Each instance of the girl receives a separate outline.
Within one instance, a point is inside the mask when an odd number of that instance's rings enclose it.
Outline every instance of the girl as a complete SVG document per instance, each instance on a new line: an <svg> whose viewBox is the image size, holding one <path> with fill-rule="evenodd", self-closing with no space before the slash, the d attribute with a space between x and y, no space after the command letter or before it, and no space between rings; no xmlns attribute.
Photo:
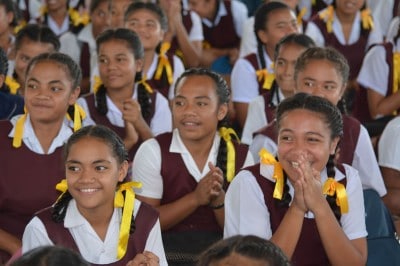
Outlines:
<svg viewBox="0 0 400 266"><path fill-rule="evenodd" d="M274 58L274 66L275 80L270 90L258 96L250 102L247 117L244 126L241 141L246 144L251 144L253 137L253 133L265 126L274 119L275 108L283 98L286 98L294 94L294 64L301 53L308 48L314 46L314 41L306 35L293 33L281 39L275 47ZM259 149L254 153L257 154Z"/></svg>
<svg viewBox="0 0 400 266"><path fill-rule="evenodd" d="M259 7L255 15L254 31L257 36L257 53L251 54L239 59L234 66L231 76L232 94L232 99L236 113L236 118L239 123L240 128L243 128L247 116L248 106L249 102L262 93L270 89L274 78L273 73L273 68L272 59L274 54L274 50L276 45L280 39L289 34L297 32L297 25L296 18L293 11L285 4L280 2L270 2Z"/></svg>
<svg viewBox="0 0 400 266"><path fill-rule="evenodd" d="M60 161L61 149L65 141L72 133L72 129L68 127L65 118L69 106L74 105L80 91L79 86L81 75L79 66L68 56L60 53L53 53L49 54L42 54L32 59L27 69L24 98L27 114L15 117L10 121L0 121L0 147L0 171L0 238L1 262L5 262L9 255L17 251L20 246L23 230L35 212L51 204L57 195L53 190L55 185L60 181L63 175L63 168ZM18 193L12 188L18 188Z"/></svg>
<svg viewBox="0 0 400 266"><path fill-rule="evenodd" d="M137 34L128 29L119 28L106 30L98 36L96 43L97 47L99 71L102 82L96 93L84 97L79 99L79 103L86 111L95 123L105 125L111 128L117 132L119 136L123 138L129 153L130 160L132 160L137 148L141 142L155 135L166 132L171 131L172 125L171 115L167 100L159 93L155 91L146 83L141 80L141 73L143 66L143 48Z"/></svg>
<svg viewBox="0 0 400 266"><path fill-rule="evenodd" d="M175 96L172 109L175 128L173 132L160 135L143 143L135 157L132 169L134 179L140 180L143 184L143 188L137 191L139 199L157 208L160 212L160 221L163 234L164 245L170 265L174 265L181 256L185 259L185 265L193 265L195 259L199 253L222 236L224 197L224 189L232 179L235 173L242 167L253 163L251 156L247 151L247 147L236 143L231 140L232 129L221 127L227 116L229 92L226 82L220 75L205 69L189 69L176 81ZM187 239L192 239L191 245L187 244Z"/></svg>
<svg viewBox="0 0 400 266"><path fill-rule="evenodd" d="M173 96L174 81L184 72L184 66L181 60L176 56L167 52L168 48L168 44L162 42L167 28L167 18L162 10L157 4L151 3L136 2L129 5L125 13L125 27L126 27L136 32L139 36L144 49L144 56L143 73L146 73L147 82L154 88L155 88L165 97L172 100Z"/></svg>
<svg viewBox="0 0 400 266"><path fill-rule="evenodd" d="M12 0L0 0L0 46L6 53L10 57L12 57L11 53L13 44L15 39L13 35L13 28L18 24L15 12L14 3Z"/></svg>
<svg viewBox="0 0 400 266"><path fill-rule="evenodd" d="M132 182L128 183L121 183L127 174L128 169L127 152L122 141L111 129L101 126L89 126L81 129L71 136L66 144L64 151L65 171L66 180L57 185L58 189L64 191L52 208L39 212L26 227L23 238L23 253L39 246L48 245L60 245L74 250L80 253L84 259L93 264L125 265L136 256L153 260L161 259L161 266L166 264L157 212L151 207L136 200L132 187L139 185ZM151 253L140 254L145 250Z"/></svg>
<svg viewBox="0 0 400 266"><path fill-rule="evenodd" d="M237 234L251 234L268 239L281 248L294 265L365 265L367 256L366 233L364 214L364 207L362 190L357 171L346 165L341 165L335 169L334 160L337 145L343 133L343 126L340 111L326 99L302 93L298 93L280 103L277 109L278 152L277 159L265 150L261 151L261 163L243 170L235 177L226 194L225 224L224 238Z"/></svg>

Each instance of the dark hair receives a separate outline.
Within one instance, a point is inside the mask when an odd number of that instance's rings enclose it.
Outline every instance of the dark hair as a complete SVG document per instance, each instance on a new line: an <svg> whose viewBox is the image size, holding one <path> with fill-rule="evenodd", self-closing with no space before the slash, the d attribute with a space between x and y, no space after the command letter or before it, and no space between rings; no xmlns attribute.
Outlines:
<svg viewBox="0 0 400 266"><path fill-rule="evenodd" d="M66 248L58 246L40 246L29 251L13 262L12 261L11 266L68 266L72 265L77 266L89 266L90 264L83 259L80 254L76 253L76 252Z"/></svg>
<svg viewBox="0 0 400 266"><path fill-rule="evenodd" d="M16 36L15 43L15 50L19 50L22 44L24 38L27 38L32 41L43 43L47 43L51 44L57 52L60 48L60 42L58 38L54 33L48 26L40 24L28 24L19 31L18 32Z"/></svg>
<svg viewBox="0 0 400 266"><path fill-rule="evenodd" d="M235 236L218 241L201 254L199 261L196 266L207 266L214 262L218 262L234 253L253 259L262 261L268 263L269 266L290 266L291 264L289 260L280 248L270 241L253 235L241 236L243 235L237 235Z"/></svg>
<svg viewBox="0 0 400 266"><path fill-rule="evenodd" d="M6 75L7 77L8 69L8 59L7 55L3 49L1 47L0 49L0 75L3 75L4 77L3 85L0 87L0 91L9 92L9 88L6 83L5 80Z"/></svg>
<svg viewBox="0 0 400 266"><path fill-rule="evenodd" d="M100 45L111 40L119 40L124 41L134 56L135 60L143 59L144 55L144 50L140 39L136 33L129 29L123 28L118 28L116 29L108 29L104 31L98 36L96 40L97 48L97 52L99 52ZM138 101L140 105L143 117L146 121L150 117L151 113L151 102L150 93L146 89L143 84L138 83ZM96 109L101 115L106 115L108 111L106 100L106 88L103 83L99 88L96 94L96 102L97 104ZM140 81L142 78L142 72L137 72L135 77L135 81Z"/></svg>
<svg viewBox="0 0 400 266"><path fill-rule="evenodd" d="M124 21L126 22L128 19L132 14L133 13L138 10L145 9L152 12L158 16L158 20L160 24L162 30L166 31L168 28L168 21L167 17L164 12L159 5L156 4L152 2L143 2L137 1L139 2L133 2L129 5L124 14Z"/></svg>
<svg viewBox="0 0 400 266"><path fill-rule="evenodd" d="M111 6L111 0L91 0L90 3L89 9L90 13L92 13L97 9L100 4L104 2L108 2L108 7L110 10Z"/></svg>
<svg viewBox="0 0 400 266"><path fill-rule="evenodd" d="M304 93L297 93L295 95L285 99L278 105L276 114L277 126L279 130L282 117L288 112L299 109L303 109L320 114L325 124L327 125L331 132L331 140L337 137L341 138L343 135L343 122L340 110L329 101L327 99ZM340 211L339 207L336 203L336 194L333 196L326 196L327 200L337 219L340 220ZM334 155L331 154L326 165L328 177L335 177L335 170ZM290 202L291 198L288 191L288 186L285 184L283 198L286 205Z"/></svg>
<svg viewBox="0 0 400 266"><path fill-rule="evenodd" d="M17 8L18 8L16 4L11 0L0 0L0 6L4 6L6 13L13 13L13 18L11 22L10 21L9 26L14 27L18 25L18 16L19 16Z"/></svg>

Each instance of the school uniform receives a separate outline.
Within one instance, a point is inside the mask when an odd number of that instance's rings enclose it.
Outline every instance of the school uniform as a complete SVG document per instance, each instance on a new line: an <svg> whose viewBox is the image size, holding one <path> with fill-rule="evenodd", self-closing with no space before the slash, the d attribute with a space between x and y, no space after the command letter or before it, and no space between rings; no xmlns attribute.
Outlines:
<svg viewBox="0 0 400 266"><path fill-rule="evenodd" d="M73 198L68 205L64 221L63 223L57 223L51 220L51 214L50 209L41 212L30 221L25 230L23 238L22 251L24 253L36 247L50 245L57 245L72 249L80 253L82 257L93 265L125 265L128 261L133 259L136 254L145 251L151 251L160 258L160 265L167 265L161 238L161 233L158 216L158 212L149 206L137 200L134 203L134 218L136 225L136 229L130 236L128 241L127 252L121 260L117 260L117 251L122 213L121 208L115 208L104 240L100 239L92 227L79 211L76 205L76 201Z"/></svg>
<svg viewBox="0 0 400 266"><path fill-rule="evenodd" d="M0 120L8 120L12 118L13 116L24 113L24 100L21 96L17 95L14 95L0 90Z"/></svg>
<svg viewBox="0 0 400 266"><path fill-rule="evenodd" d="M381 136L378 144L379 164L382 167L390 168L395 170L400 171L400 143L399 139L400 125L400 117L396 117L389 122L386 126Z"/></svg>
<svg viewBox="0 0 400 266"><path fill-rule="evenodd" d="M272 196L275 184L273 177L274 166L256 164L241 171L235 178L228 189L225 199L225 217L224 238L239 234L246 235L250 234L258 236L265 239L270 239L277 229L287 211L288 207L278 206ZM341 215L340 222L343 230L347 237L351 240L367 236L364 213L363 195L359 177L357 171L348 165L343 165L345 172L343 173L335 168L335 179L345 185L349 208L349 212ZM300 238L292 257L292 262L297 265L328 265L328 261L320 239L316 226L313 213L309 211L304 214L304 221ZM289 193L293 201L294 195L294 189L288 178ZM327 179L326 168L321 173L321 179L322 185Z"/></svg>
<svg viewBox="0 0 400 266"><path fill-rule="evenodd" d="M382 198L387 192L384 184L382 175L380 171L367 129L355 119L347 115L343 115L343 126L344 130L342 139L339 143L339 159L338 163L344 163L349 165L358 170L363 189L374 189ZM266 147L270 153L275 154L277 153L277 139L278 133L276 129L276 123L274 122L269 124L258 132L249 148L253 155L256 161L259 161L258 153L262 147Z"/></svg>
<svg viewBox="0 0 400 266"><path fill-rule="evenodd" d="M400 24L400 16L396 16L398 17L394 17L391 22L389 28L387 32L386 39L388 41L394 41L394 39L397 35Z"/></svg>
<svg viewBox="0 0 400 266"><path fill-rule="evenodd" d="M72 133L72 131L64 122L61 126L59 133L53 140L47 153L44 152L42 147L34 132L29 114L25 122L21 146L15 149L12 144L15 133L15 124L20 116L16 116L10 121L0 121L0 141L1 145L0 154L0 167L1 171L0 176L0 228L21 239L25 227L35 212L43 208L52 204L57 198L58 194L54 187L65 177L65 172L64 165L62 161L62 149L64 144ZM6 258L4 252L0 251L0 258Z"/></svg>

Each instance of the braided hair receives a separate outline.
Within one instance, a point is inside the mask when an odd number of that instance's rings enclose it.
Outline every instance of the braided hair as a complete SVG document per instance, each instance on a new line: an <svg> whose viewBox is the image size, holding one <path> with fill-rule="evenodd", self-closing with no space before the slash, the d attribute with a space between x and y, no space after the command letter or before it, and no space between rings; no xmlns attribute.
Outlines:
<svg viewBox="0 0 400 266"><path fill-rule="evenodd" d="M64 147L63 153L64 163L67 160L71 147L81 140L88 137L93 138L100 140L105 143L109 147L112 152L113 156L117 161L119 165L128 160L128 153L125 147L123 140L112 130L105 126L99 125L94 125L90 126L87 126L80 129L71 135ZM65 216L69 201L73 198L67 190L54 205L52 211L52 217L53 221L59 223L64 221ZM133 233L135 226L134 220L132 220L131 227L131 233Z"/></svg>
<svg viewBox="0 0 400 266"><path fill-rule="evenodd" d="M115 29L110 29L106 30L99 35L96 40L98 54L101 44L113 40L120 40L125 42L127 46L131 51L135 59L136 60L143 59L144 55L144 50L140 40L137 34L129 29L123 28L119 28ZM138 86L138 95L137 99L140 105L143 118L146 119L150 118L152 105L151 106L152 101L151 99L150 92L148 92L143 84L139 83ZM99 88L95 96L96 100L96 110L102 115L107 115L108 109L106 99L107 88L102 84ZM142 81L142 72L136 72L135 81Z"/></svg>
<svg viewBox="0 0 400 266"><path fill-rule="evenodd" d="M224 104L228 105L230 98L230 91L227 84L226 80L219 74L210 70L203 68L192 68L185 71L177 80L175 84L175 89L174 93L176 96L176 91L179 85L184 78L192 76L205 76L210 78L214 82L214 86L216 93L218 97L218 102L219 106ZM216 166L220 168L224 175L226 180L227 166L227 146L225 141L221 141L219 147ZM225 127L229 127L228 113L218 124L217 128Z"/></svg>
<svg viewBox="0 0 400 266"><path fill-rule="evenodd" d="M0 91L7 92L7 94L10 90L5 81L5 77L7 76L8 70L8 59L7 55L3 49L1 47L0 49L0 75L3 75L4 79L3 83L0 88Z"/></svg>
<svg viewBox="0 0 400 266"><path fill-rule="evenodd" d="M342 116L340 110L326 99L316 96L303 93L298 93L293 96L286 99L281 102L277 109L277 127L280 128L280 124L284 116L289 112L298 109L303 109L320 114L324 122L330 130L331 134L330 136L331 140L337 137L341 138L343 135L343 125ZM328 202L338 221L339 221L341 215L339 206L336 203L336 194L332 196L326 196L327 202ZM335 178L335 168L334 155L330 155L326 165L328 177ZM289 191L286 183L288 177L285 177L285 185L283 195L284 202L281 204L289 204L290 200L289 196ZM287 202L288 198L289 202Z"/></svg>

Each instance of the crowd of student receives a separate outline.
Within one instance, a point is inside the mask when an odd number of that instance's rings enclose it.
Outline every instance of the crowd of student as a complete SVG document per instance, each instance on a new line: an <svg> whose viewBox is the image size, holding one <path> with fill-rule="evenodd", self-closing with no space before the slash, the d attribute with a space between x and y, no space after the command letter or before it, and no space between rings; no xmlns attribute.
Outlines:
<svg viewBox="0 0 400 266"><path fill-rule="evenodd" d="M42 261L52 265L62 258L74 260L77 265L215 265L338 265L366 265L368 256L365 191L373 191L382 198L400 231L400 116L400 6L398 0L300 0L296 1L182 0L138 1L130 0L0 0L0 264L33 265ZM51 249L52 244L70 249Z"/></svg>

